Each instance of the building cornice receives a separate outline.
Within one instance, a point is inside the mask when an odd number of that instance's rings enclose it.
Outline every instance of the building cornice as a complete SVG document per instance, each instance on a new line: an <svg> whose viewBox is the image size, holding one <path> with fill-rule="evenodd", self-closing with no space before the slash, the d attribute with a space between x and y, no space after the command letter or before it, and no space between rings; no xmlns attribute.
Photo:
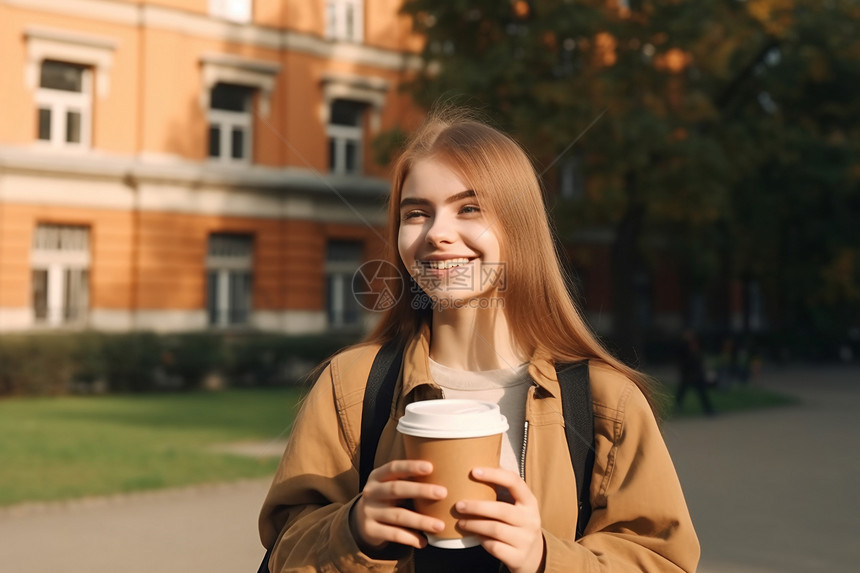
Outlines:
<svg viewBox="0 0 860 573"><path fill-rule="evenodd" d="M239 190L296 191L315 194L331 193L356 198L375 200L389 192L390 184L387 180L376 177L328 174L302 167L232 166L206 161L194 162L171 156L156 156L144 155L133 157L106 154L95 151L74 151L64 152L34 147L0 146L0 178L6 173L35 173L43 176L89 178L104 180L119 180L132 185L136 183L168 183L196 187L201 186Z"/></svg>
<svg viewBox="0 0 860 573"><path fill-rule="evenodd" d="M238 24L209 16L156 5L140 5L110 0L0 0L0 4L27 10L69 16L138 28L151 28L177 32L187 36L213 39L279 51L295 51L328 60L333 60L397 71L418 69L422 66L420 56L414 53L397 51L364 44L330 41L318 35L251 24Z"/></svg>

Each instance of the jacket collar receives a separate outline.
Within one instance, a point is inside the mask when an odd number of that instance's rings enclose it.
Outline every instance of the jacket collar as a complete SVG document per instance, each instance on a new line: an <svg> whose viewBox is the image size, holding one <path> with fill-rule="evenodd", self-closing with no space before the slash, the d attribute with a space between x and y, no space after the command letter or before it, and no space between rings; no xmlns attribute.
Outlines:
<svg viewBox="0 0 860 573"><path fill-rule="evenodd" d="M404 352L402 395L408 395L416 387L427 384L436 386L430 374L429 361L430 330L429 325L424 325L418 335L408 342ZM528 371L533 381L546 392L553 396L558 396L558 383L554 363L548 352L542 348L538 348L531 357Z"/></svg>
<svg viewBox="0 0 860 573"><path fill-rule="evenodd" d="M559 385L554 361L547 350L539 346L533 354L529 366L529 373L531 377L540 388L552 396L558 396L559 392Z"/></svg>
<svg viewBox="0 0 860 573"><path fill-rule="evenodd" d="M430 333L428 325L424 325L418 335L408 342L404 351L403 377L402 386L402 395L409 395L412 390L421 385L426 384L435 385L430 375L429 366L429 345Z"/></svg>

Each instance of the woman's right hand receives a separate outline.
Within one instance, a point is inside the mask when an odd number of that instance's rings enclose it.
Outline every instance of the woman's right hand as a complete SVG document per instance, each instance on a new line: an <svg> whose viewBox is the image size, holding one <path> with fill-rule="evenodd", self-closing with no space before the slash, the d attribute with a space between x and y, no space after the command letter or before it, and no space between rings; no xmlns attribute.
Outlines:
<svg viewBox="0 0 860 573"><path fill-rule="evenodd" d="M395 460L373 470L370 474L361 496L353 507L350 517L350 525L353 535L361 549L367 553L379 551L391 542L423 549L427 542L422 532L439 532L445 527L441 520L425 516L401 506L404 500L420 498L439 501L447 496L447 490L442 486L411 481L409 478L427 475L432 472L432 463L420 460Z"/></svg>

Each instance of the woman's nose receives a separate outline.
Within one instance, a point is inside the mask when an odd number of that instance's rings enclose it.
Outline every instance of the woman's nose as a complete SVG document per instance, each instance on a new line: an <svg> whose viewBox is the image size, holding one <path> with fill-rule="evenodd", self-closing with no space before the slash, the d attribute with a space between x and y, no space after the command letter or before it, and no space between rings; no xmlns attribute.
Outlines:
<svg viewBox="0 0 860 573"><path fill-rule="evenodd" d="M427 242L434 245L453 242L455 236L455 232L451 223L446 217L438 215L431 220L425 236Z"/></svg>

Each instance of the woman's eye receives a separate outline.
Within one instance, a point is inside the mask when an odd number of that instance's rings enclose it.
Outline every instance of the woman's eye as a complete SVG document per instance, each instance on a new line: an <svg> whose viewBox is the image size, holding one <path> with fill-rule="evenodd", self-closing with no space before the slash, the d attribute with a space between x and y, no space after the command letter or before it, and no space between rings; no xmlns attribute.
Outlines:
<svg viewBox="0 0 860 573"><path fill-rule="evenodd" d="M477 205L467 205L463 207L462 207L460 211L462 213L467 214L474 213L478 213L481 211L479 206Z"/></svg>
<svg viewBox="0 0 860 573"><path fill-rule="evenodd" d="M420 211L409 211L405 213L404 213L402 217L404 221L405 220L413 219L423 217L427 215L424 212Z"/></svg>

